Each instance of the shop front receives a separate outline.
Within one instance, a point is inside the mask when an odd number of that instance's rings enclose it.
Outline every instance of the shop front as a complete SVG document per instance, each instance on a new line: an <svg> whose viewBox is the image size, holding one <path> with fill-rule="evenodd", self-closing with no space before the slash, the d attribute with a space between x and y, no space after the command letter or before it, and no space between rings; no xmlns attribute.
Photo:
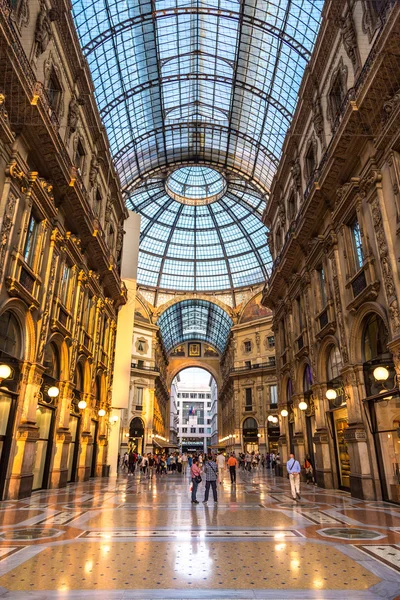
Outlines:
<svg viewBox="0 0 400 600"><path fill-rule="evenodd" d="M22 358L22 339L20 326L15 316L9 311L7 311L0 316L0 500L4 498L8 466L11 452L18 397L20 374L20 366Z"/></svg>
<svg viewBox="0 0 400 600"><path fill-rule="evenodd" d="M337 346L332 345L329 350L327 360L327 388L326 397L329 402L329 408L326 415L330 433L333 445L338 483L339 488L346 491L350 491L350 460L349 451L345 436L345 432L348 427L348 414L346 402L346 395L341 377L342 361L341 355Z"/></svg>
<svg viewBox="0 0 400 600"><path fill-rule="evenodd" d="M247 453L258 452L259 446L259 436L258 423L253 417L249 417L244 420L242 429L243 435L243 451Z"/></svg>
<svg viewBox="0 0 400 600"><path fill-rule="evenodd" d="M384 323L380 317L374 314L367 318L363 333L363 369L366 397L363 402L368 426L373 437L382 496L385 501L400 503L400 394L391 352L388 348L388 334Z"/></svg>
<svg viewBox="0 0 400 600"><path fill-rule="evenodd" d="M145 434L144 423L140 417L136 417L131 420L129 431L129 449L138 454L142 455L144 451L144 439Z"/></svg>
<svg viewBox="0 0 400 600"><path fill-rule="evenodd" d="M45 349L44 358L44 363L46 370L42 377L42 381L38 401L36 412L36 425L38 428L38 437L35 447L35 455L33 469L33 482L32 491L48 488L49 482L49 476L50 472L54 437L54 432L56 419L57 403L59 392L58 388L60 376L60 358L57 346L53 343L49 343Z"/></svg>

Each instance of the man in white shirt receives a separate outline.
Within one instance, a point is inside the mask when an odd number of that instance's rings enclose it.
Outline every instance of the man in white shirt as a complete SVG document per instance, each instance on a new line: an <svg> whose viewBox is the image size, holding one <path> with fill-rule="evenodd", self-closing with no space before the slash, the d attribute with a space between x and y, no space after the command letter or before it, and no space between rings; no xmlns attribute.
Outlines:
<svg viewBox="0 0 400 600"><path fill-rule="evenodd" d="M291 453L288 461L286 466L289 477L291 492L293 500L301 500L300 491L300 476L301 468L299 462L295 458L294 454Z"/></svg>
<svg viewBox="0 0 400 600"><path fill-rule="evenodd" d="M219 478L219 483L222 484L224 479L224 474L226 467L226 462L224 454L220 452L217 457L217 461Z"/></svg>

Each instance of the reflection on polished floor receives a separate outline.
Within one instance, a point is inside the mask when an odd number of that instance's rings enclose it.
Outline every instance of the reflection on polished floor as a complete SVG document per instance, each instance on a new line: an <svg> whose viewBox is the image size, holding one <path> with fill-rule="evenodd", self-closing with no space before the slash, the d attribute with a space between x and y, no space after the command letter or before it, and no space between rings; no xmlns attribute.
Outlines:
<svg viewBox="0 0 400 600"><path fill-rule="evenodd" d="M41 492L26 500L2 502L0 512L0 598L48 600L55 598L87 599L212 598L328 599L343 598L358 600L381 598L393 599L400 595L400 507L381 502L374 503L357 500L343 492L303 486L302 500L296 504L290 499L287 480L257 471L251 474L240 473L237 485L232 487L227 478L219 488L219 503L191 505L189 495L189 481L179 474L143 479L122 475L117 479L100 479L81 484L72 484L67 489ZM202 500L203 483L197 499Z"/></svg>

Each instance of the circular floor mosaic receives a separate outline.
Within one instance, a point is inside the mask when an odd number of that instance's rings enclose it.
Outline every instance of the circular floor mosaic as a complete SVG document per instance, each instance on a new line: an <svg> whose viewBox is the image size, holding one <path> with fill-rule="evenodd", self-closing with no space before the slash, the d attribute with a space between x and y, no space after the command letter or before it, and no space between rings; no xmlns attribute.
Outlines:
<svg viewBox="0 0 400 600"><path fill-rule="evenodd" d="M363 529L351 528L347 528L344 527L340 528L331 528L319 530L318 533L324 536L339 539L359 540L380 539L384 536L380 533L375 531Z"/></svg>
<svg viewBox="0 0 400 600"><path fill-rule="evenodd" d="M20 529L5 531L0 533L0 537L6 540L25 541L48 538L59 536L62 532L60 530L49 528L23 528L25 529Z"/></svg>

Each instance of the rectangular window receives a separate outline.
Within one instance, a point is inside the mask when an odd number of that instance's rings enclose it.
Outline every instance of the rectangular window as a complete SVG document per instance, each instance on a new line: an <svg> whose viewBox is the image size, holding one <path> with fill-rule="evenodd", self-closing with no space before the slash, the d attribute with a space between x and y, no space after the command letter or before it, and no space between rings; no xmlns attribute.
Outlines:
<svg viewBox="0 0 400 600"><path fill-rule="evenodd" d="M275 346L275 337L273 336L269 336L268 339L268 347L270 348L274 348Z"/></svg>
<svg viewBox="0 0 400 600"><path fill-rule="evenodd" d="M356 270L358 270L362 267L364 259L361 236L360 227L358 220L357 219L350 225L353 246L355 263L356 267Z"/></svg>
<svg viewBox="0 0 400 600"><path fill-rule="evenodd" d="M277 390L277 385L271 385L270 388L270 404L273 405L277 405L278 401Z"/></svg>
<svg viewBox="0 0 400 600"><path fill-rule="evenodd" d="M76 149L74 163L75 161L75 165L78 169L82 170L84 161L85 154L81 141L79 141Z"/></svg>
<svg viewBox="0 0 400 600"><path fill-rule="evenodd" d="M245 411L251 411L252 409L252 388L245 388Z"/></svg>
<svg viewBox="0 0 400 600"><path fill-rule="evenodd" d="M207 428L207 434L211 434L211 428Z"/></svg>
<svg viewBox="0 0 400 600"><path fill-rule="evenodd" d="M139 359L137 362L138 364L138 368L143 368L144 366L144 361Z"/></svg>
<svg viewBox="0 0 400 600"><path fill-rule="evenodd" d="M251 361L245 361L245 368L246 368L250 369L251 367Z"/></svg>
<svg viewBox="0 0 400 600"><path fill-rule="evenodd" d="M36 244L37 244L39 229L39 222L32 214L29 219L27 235L25 243L24 252L24 258L27 264L31 267L33 266Z"/></svg>
<svg viewBox="0 0 400 600"><path fill-rule="evenodd" d="M271 366L275 366L276 362L276 358L273 356L274 357L269 357L268 359L269 363Z"/></svg>
<svg viewBox="0 0 400 600"><path fill-rule="evenodd" d="M211 398L211 394L206 394L206 398L208 399Z"/></svg>
<svg viewBox="0 0 400 600"><path fill-rule="evenodd" d="M199 433L202 434L204 434L204 428L200 427L199 429Z"/></svg>
<svg viewBox="0 0 400 600"><path fill-rule="evenodd" d="M340 112L344 99L345 95L345 91L343 85L342 78L340 74L338 74L331 88L329 95L329 101L332 118L335 119Z"/></svg>
<svg viewBox="0 0 400 600"><path fill-rule="evenodd" d="M136 410L141 410L143 406L143 388L136 388Z"/></svg>
<svg viewBox="0 0 400 600"><path fill-rule="evenodd" d="M68 296L69 288L71 279L72 271L71 267L67 264L64 264L60 283L60 287L59 298L61 303L67 308Z"/></svg>
<svg viewBox="0 0 400 600"><path fill-rule="evenodd" d="M207 407L211 407L211 402L207 402Z"/></svg>
<svg viewBox="0 0 400 600"><path fill-rule="evenodd" d="M179 398L183 397L182 396L181 393L178 393L177 396Z"/></svg>
<svg viewBox="0 0 400 600"><path fill-rule="evenodd" d="M317 271L318 276L319 286L321 301L321 309L325 307L327 303L326 288L326 282L325 273L323 267L321 266Z"/></svg>
<svg viewBox="0 0 400 600"><path fill-rule="evenodd" d="M187 427L183 427L182 429L182 433L187 433Z"/></svg>
<svg viewBox="0 0 400 600"><path fill-rule="evenodd" d="M191 427L190 429L190 433L196 433L196 428L195 427Z"/></svg>
<svg viewBox="0 0 400 600"><path fill-rule="evenodd" d="M245 341L244 344L244 348L245 352L251 352L251 341Z"/></svg>

